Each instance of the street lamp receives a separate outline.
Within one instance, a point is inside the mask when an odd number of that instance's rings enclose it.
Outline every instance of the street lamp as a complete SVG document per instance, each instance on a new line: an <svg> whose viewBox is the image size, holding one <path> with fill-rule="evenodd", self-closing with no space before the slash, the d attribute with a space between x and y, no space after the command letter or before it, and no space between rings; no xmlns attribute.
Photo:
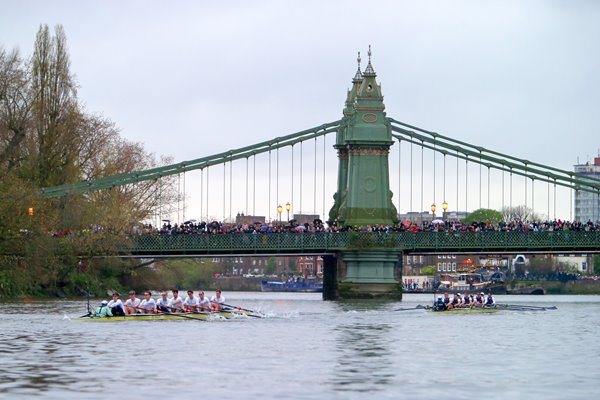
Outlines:
<svg viewBox="0 0 600 400"><path fill-rule="evenodd" d="M444 213L444 217L445 219L445 214L448 208L448 204L445 200L442 204L442 208Z"/></svg>
<svg viewBox="0 0 600 400"><path fill-rule="evenodd" d="M289 217L289 214L291 209L291 205L288 201L285 206L285 208L287 212L287 219L288 223L290 219Z"/></svg>
<svg viewBox="0 0 600 400"><path fill-rule="evenodd" d="M431 210L433 215L433 219L435 219L435 216L436 206L434 202L431 206Z"/></svg>
<svg viewBox="0 0 600 400"><path fill-rule="evenodd" d="M281 214L283 210L283 208L280 204L279 206L278 204L277 211L279 215L279 220L281 223Z"/></svg>

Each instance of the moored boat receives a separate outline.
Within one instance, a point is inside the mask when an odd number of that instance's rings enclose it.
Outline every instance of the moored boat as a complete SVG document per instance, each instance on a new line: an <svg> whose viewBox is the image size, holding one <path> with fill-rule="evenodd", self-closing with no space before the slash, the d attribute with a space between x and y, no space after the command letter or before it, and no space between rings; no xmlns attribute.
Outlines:
<svg viewBox="0 0 600 400"><path fill-rule="evenodd" d="M287 282L267 281L261 281L261 290L264 292L323 292L323 283L315 281Z"/></svg>

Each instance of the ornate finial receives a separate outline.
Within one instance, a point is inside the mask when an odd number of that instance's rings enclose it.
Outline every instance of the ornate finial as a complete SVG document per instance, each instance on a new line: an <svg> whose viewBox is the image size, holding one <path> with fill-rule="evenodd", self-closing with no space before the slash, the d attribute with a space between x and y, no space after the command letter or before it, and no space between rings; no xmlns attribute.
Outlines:
<svg viewBox="0 0 600 400"><path fill-rule="evenodd" d="M371 64L371 56L372 54L371 49L371 45L369 45L368 56L368 64L365 70L363 75L366 76L376 76L375 72Z"/></svg>
<svg viewBox="0 0 600 400"><path fill-rule="evenodd" d="M360 51L358 53L357 62L358 66L357 71L353 79L354 82L360 82L362 79L362 75L360 67L361 62Z"/></svg>

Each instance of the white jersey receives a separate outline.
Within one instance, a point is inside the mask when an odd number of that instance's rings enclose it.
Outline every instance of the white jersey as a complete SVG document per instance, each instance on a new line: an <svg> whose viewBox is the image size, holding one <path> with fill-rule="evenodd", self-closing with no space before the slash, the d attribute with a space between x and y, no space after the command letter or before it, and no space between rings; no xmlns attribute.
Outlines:
<svg viewBox="0 0 600 400"><path fill-rule="evenodd" d="M125 305L124 303L125 307L137 308L136 309L140 306L141 301L139 300L141 299L136 298L132 299L130 299L126 300Z"/></svg>
<svg viewBox="0 0 600 400"><path fill-rule="evenodd" d="M209 311L211 308L211 304L210 300L206 297L202 298L204 299L198 299L198 307L202 310L204 310Z"/></svg>
<svg viewBox="0 0 600 400"><path fill-rule="evenodd" d="M119 306L124 313L124 311L123 304L120 298L116 300L111 300L108 304L107 306L112 309L113 308L119 308Z"/></svg>
<svg viewBox="0 0 600 400"><path fill-rule="evenodd" d="M179 296L175 297L172 297L169 299L170 305L173 308L179 309L183 309L184 305L184 303L183 299Z"/></svg>
<svg viewBox="0 0 600 400"><path fill-rule="evenodd" d="M168 308L172 307L171 306L171 299L166 299L166 300L161 297L156 302L156 306L162 306Z"/></svg>
<svg viewBox="0 0 600 400"><path fill-rule="evenodd" d="M198 298L194 297L187 296L184 302L184 303L187 307L192 308L196 307L198 303Z"/></svg>
<svg viewBox="0 0 600 400"><path fill-rule="evenodd" d="M492 305L496 304L494 299L493 296L486 296L484 303L484 304L488 305Z"/></svg>
<svg viewBox="0 0 600 400"><path fill-rule="evenodd" d="M210 300L212 303L216 303L223 304L225 303L225 299L222 295L218 297L215 295L213 296L212 296Z"/></svg>
<svg viewBox="0 0 600 400"><path fill-rule="evenodd" d="M154 311L156 308L156 303L154 299L153 298L149 298L148 300L145 299L141 301L140 308L141 308L147 311Z"/></svg>

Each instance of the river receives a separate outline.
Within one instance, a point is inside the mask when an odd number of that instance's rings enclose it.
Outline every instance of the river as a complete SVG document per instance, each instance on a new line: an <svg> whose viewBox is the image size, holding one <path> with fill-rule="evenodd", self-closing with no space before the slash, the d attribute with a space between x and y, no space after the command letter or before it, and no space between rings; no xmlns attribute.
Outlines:
<svg viewBox="0 0 600 400"><path fill-rule="evenodd" d="M263 312L268 316L262 319L244 318L229 320L199 321L186 319L165 321L85 322L68 319L86 313L85 300L0 302L0 398L89 399L195 398L240 399L457 399L591 399L600 397L600 296L496 296L501 303L558 306L556 311L502 311L492 314L462 315L439 315L421 310L393 311L431 302L432 295L405 295L403 302L379 302L371 301L325 302L316 294L225 292L227 302Z"/></svg>

